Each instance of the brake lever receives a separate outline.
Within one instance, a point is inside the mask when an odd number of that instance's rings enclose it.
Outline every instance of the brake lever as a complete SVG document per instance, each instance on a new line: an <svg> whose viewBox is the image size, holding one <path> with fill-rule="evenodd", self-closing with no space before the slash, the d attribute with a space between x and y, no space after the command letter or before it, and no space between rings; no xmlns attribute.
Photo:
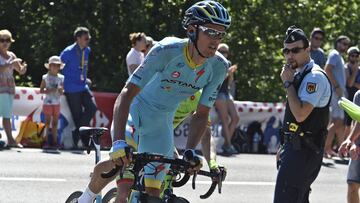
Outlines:
<svg viewBox="0 0 360 203"><path fill-rule="evenodd" d="M225 179L227 174L226 168L222 166L217 167L219 168L218 184L218 193L221 194L222 188L222 183Z"/></svg>
<svg viewBox="0 0 360 203"><path fill-rule="evenodd" d="M192 179L192 187L195 191L195 184L197 176L197 172L195 172Z"/></svg>

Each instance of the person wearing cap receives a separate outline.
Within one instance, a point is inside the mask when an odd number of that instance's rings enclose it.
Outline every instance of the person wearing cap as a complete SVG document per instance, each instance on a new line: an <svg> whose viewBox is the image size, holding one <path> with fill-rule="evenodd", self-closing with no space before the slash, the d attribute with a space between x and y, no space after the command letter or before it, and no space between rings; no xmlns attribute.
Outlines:
<svg viewBox="0 0 360 203"><path fill-rule="evenodd" d="M48 72L42 76L42 80L40 86L40 93L46 94L43 102L43 112L45 116L45 136L49 145L47 146L55 149L59 148L57 137L57 131L58 121L60 114L60 97L64 91L63 87L64 81L64 76L58 72L64 68L64 64L62 62L59 56L52 56L48 59L48 63L43 64L48 71ZM49 136L48 138L49 132L50 122L52 127L52 134L51 132L52 137L51 142Z"/></svg>
<svg viewBox="0 0 360 203"><path fill-rule="evenodd" d="M325 36L325 32L321 29L317 27L316 27L312 30L310 38L310 49L311 47L310 55L313 60L314 60L315 64L319 65L322 68L324 68L326 61L326 56L321 46L324 40Z"/></svg>
<svg viewBox="0 0 360 203"><path fill-rule="evenodd" d="M279 153L279 168L275 188L274 203L297 203L308 202L310 187L318 175L320 170L323 156L323 144L326 134L329 115L329 110L331 94L331 86L325 72L311 59L309 42L303 30L291 25L287 30L282 51L284 55L286 62L282 69L280 76L286 91L287 99L285 112L282 129L282 146Z"/></svg>
<svg viewBox="0 0 360 203"><path fill-rule="evenodd" d="M355 47L350 47L347 51L348 62L345 66L346 78L346 82L347 100L348 98L351 102L352 101L356 92L356 91L360 89L360 78L359 63L358 65L359 59L359 55L360 53L359 48L354 46ZM345 112L345 127L344 136L348 136L350 132L350 128L352 121L351 117Z"/></svg>
<svg viewBox="0 0 360 203"><path fill-rule="evenodd" d="M129 76L133 73L138 66L143 62L144 58L144 53L141 51L146 50L146 37L145 33L141 32L137 32L139 33L131 33L129 36L129 37L132 47L128 53L126 57L126 60L127 68Z"/></svg>
<svg viewBox="0 0 360 203"><path fill-rule="evenodd" d="M73 36L74 36L75 43L67 47L61 52L60 57L62 61L65 65L62 71L64 78L64 94L71 112L72 118L75 125L75 128L72 133L74 144L74 148L78 147L79 137L84 145L88 145L88 140L83 137L80 137L79 132L79 128L82 126L89 126L90 121L96 113L97 109L93 95L88 85L92 83L87 77L90 50L89 43L91 38L89 30L85 27L77 27L74 32Z"/></svg>
<svg viewBox="0 0 360 203"><path fill-rule="evenodd" d="M331 82L332 86L331 114L331 119L330 124L328 128L328 134L326 140L324 157L330 158L336 154L332 148L332 144L336 133L338 143L341 143L344 139L344 111L338 106L338 102L341 97L346 96L346 77L344 60L341 55L345 53L348 49L350 42L350 38L346 36L342 35L335 40L335 49L331 50L330 52L324 69L328 76Z"/></svg>
<svg viewBox="0 0 360 203"><path fill-rule="evenodd" d="M15 42L10 31L6 30L0 30L0 92L0 117L2 117L3 123L3 127L5 131L7 138L7 147L22 147L19 143L18 145L12 135L11 119L12 115L13 103L15 92L15 81L13 75L14 70L18 72L21 75L26 74L27 66L26 62L16 56L13 52L9 51L11 43Z"/></svg>

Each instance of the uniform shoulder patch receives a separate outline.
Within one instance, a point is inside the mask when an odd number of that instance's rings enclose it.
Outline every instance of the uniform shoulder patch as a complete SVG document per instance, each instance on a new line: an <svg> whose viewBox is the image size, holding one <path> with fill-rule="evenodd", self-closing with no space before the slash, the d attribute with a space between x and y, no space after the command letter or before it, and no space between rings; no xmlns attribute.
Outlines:
<svg viewBox="0 0 360 203"><path fill-rule="evenodd" d="M312 82L308 82L306 86L306 90L309 94L313 94L312 93L316 92L317 84Z"/></svg>

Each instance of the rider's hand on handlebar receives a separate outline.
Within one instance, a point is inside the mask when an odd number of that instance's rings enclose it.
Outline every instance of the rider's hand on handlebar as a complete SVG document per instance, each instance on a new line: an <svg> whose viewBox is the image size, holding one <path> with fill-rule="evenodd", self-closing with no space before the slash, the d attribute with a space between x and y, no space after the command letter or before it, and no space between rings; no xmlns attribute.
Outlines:
<svg viewBox="0 0 360 203"><path fill-rule="evenodd" d="M130 153L127 153L127 149L129 149L129 147L127 143L123 140L118 140L112 143L114 144L110 150L109 155L110 157L116 165L122 166L124 165L126 166L130 164L130 156L129 158Z"/></svg>
<svg viewBox="0 0 360 203"><path fill-rule="evenodd" d="M195 151L196 150L189 149L187 151L186 149L183 155L183 158L184 160L189 162L192 167L187 171L190 175L192 175L196 172L197 172L201 169L203 165L203 161L202 157L196 154Z"/></svg>

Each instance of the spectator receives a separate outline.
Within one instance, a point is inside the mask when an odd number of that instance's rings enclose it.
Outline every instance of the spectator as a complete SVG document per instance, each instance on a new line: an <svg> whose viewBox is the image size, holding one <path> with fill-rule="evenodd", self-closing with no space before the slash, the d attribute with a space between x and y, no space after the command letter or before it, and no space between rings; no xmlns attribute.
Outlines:
<svg viewBox="0 0 360 203"><path fill-rule="evenodd" d="M146 36L146 48L147 49L143 50L144 56L145 57L153 46L155 45L156 42L157 44L157 41L154 41L152 37L148 36Z"/></svg>
<svg viewBox="0 0 360 203"><path fill-rule="evenodd" d="M126 57L126 60L127 68L129 76L130 76L141 63L144 59L144 53L141 51L146 50L146 36L144 33L140 32L137 33L131 33L129 36L131 43L132 47L130 51L128 53Z"/></svg>
<svg viewBox="0 0 360 203"><path fill-rule="evenodd" d="M345 72L344 61L341 55L346 52L349 46L350 42L349 37L341 35L337 38L335 42L335 48L330 52L324 69L326 72L328 77L331 82L332 86L331 113L331 120L330 124L328 128L328 134L326 139L324 155L329 158L337 154L332 150L332 144L335 134L337 135L338 143L340 143L343 141L344 129L344 111L338 106L338 102L340 98L346 94L346 77Z"/></svg>
<svg viewBox="0 0 360 203"><path fill-rule="evenodd" d="M323 42L325 37L325 32L319 28L315 27L311 33L310 42L311 51L310 52L311 57L317 65L318 65L323 69L325 65L327 58L326 60L326 56L324 52L321 48Z"/></svg>
<svg viewBox="0 0 360 203"><path fill-rule="evenodd" d="M90 51L89 43L91 37L88 29L84 27L78 27L74 32L75 43L65 48L61 53L60 57L62 61L65 65L62 71L64 77L64 93L71 112L74 123L76 128L73 132L73 138L75 147L76 149L79 139L79 127L84 126L88 126L90 121L93 117L97 109L93 96L88 86L88 82L87 76L89 55ZM83 144L88 144L86 139L82 139Z"/></svg>
<svg viewBox="0 0 360 203"><path fill-rule="evenodd" d="M228 70L227 78L223 82L216 99L215 106L217 110L219 116L222 123L222 132L225 142L222 147L223 153L229 155L237 153L236 149L231 145L231 139L234 133L236 127L239 121L239 117L236 110L233 99L230 94L229 89L229 84L233 79L234 72L237 70L237 65L232 65ZM218 51L227 59L229 55L229 48L227 44L221 43L218 48ZM230 120L228 119L230 115Z"/></svg>
<svg viewBox="0 0 360 203"><path fill-rule="evenodd" d="M50 143L50 148L58 149L57 136L57 131L58 121L60 113L60 97L64 90L63 87L64 80L64 76L58 72L63 69L64 65L61 61L60 57L56 56L49 57L48 63L43 64L48 70L47 74L42 76L42 81L40 87L40 92L46 95L43 101L43 110L45 117L45 135L49 144L49 127L51 122L52 128L52 140L51 138L52 143Z"/></svg>
<svg viewBox="0 0 360 203"><path fill-rule="evenodd" d="M351 128L351 132L348 136L346 140L342 143L339 149L339 152L340 156L344 156L348 154L350 155L352 159L351 159L348 170L347 179L348 188L347 197L347 202L350 203L359 203L359 199L360 177L360 160L356 160L357 155L353 156L351 152L355 148L360 146L360 140L359 136L360 132L360 123L357 121L353 127ZM357 91L354 96L353 101L356 105L360 105L360 91Z"/></svg>
<svg viewBox="0 0 360 203"><path fill-rule="evenodd" d="M21 144L17 144L15 140L12 135L11 121L13 105L13 101L15 92L15 81L13 75L13 70L15 70L21 75L25 74L27 68L27 64L19 58L17 58L15 54L9 50L11 43L15 41L12 37L12 34L7 30L0 30L0 91L0 115L3 119L3 127L5 131L7 138L8 143L6 144L10 147L22 147Z"/></svg>
<svg viewBox="0 0 360 203"><path fill-rule="evenodd" d="M346 76L347 79L346 83L347 97L350 101L352 101L356 92L356 91L360 89L360 78L359 63L358 65L360 50L356 47L350 47L347 52L348 56L348 62L345 66ZM350 132L350 128L352 121L352 120L346 112L345 115L345 130L344 135L347 136Z"/></svg>

